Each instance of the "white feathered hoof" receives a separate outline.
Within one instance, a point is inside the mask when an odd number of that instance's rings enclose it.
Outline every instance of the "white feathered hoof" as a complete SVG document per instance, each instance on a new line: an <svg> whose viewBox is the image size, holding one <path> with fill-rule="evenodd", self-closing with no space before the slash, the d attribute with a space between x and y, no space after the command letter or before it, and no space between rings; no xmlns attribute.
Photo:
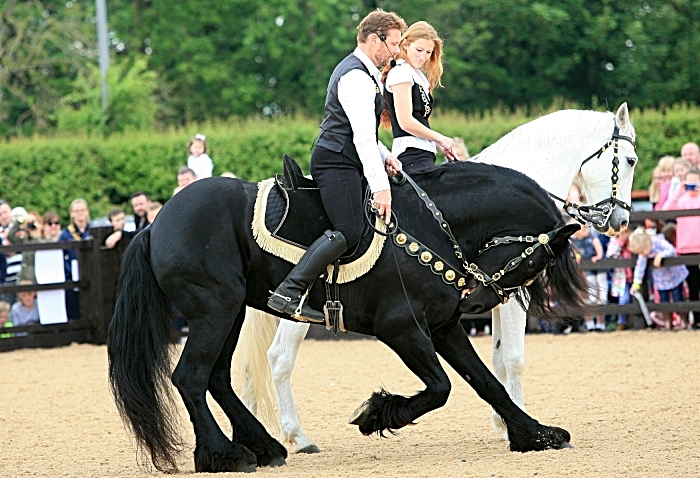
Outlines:
<svg viewBox="0 0 700 478"><path fill-rule="evenodd" d="M508 432L505 423L501 417L498 413L492 410L492 425L493 429L497 436L501 438L506 441L508 441Z"/></svg>

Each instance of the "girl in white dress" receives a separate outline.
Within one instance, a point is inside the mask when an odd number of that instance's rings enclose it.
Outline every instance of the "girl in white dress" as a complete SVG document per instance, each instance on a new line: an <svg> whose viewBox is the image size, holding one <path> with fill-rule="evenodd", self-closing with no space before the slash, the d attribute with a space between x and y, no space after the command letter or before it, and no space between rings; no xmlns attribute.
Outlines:
<svg viewBox="0 0 700 478"><path fill-rule="evenodd" d="M197 179L207 178L212 176L213 168L213 162L208 154L208 148L206 144L206 136L202 134L197 134L189 140L188 151L189 155L187 165L195 174Z"/></svg>

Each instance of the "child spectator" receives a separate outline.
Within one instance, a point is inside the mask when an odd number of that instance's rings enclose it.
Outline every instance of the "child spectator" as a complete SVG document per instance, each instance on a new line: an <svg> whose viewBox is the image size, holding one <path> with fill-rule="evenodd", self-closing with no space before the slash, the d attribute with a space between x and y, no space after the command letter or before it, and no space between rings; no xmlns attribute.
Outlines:
<svg viewBox="0 0 700 478"><path fill-rule="evenodd" d="M631 268L620 267L613 269L610 291L610 296L616 298L619 305L626 305L631 303L630 289L633 281L633 276ZM617 236L611 239L607 246L606 257L616 259L629 259L633 256L629 249L630 228L626 228ZM617 318L617 330L627 330L627 314L619 314Z"/></svg>
<svg viewBox="0 0 700 478"><path fill-rule="evenodd" d="M178 169L177 176L178 185L173 192L173 196L179 192L185 187L195 181L198 178L193 170L186 166L183 166Z"/></svg>
<svg viewBox="0 0 700 478"><path fill-rule="evenodd" d="M22 326L37 324L39 323L39 316L36 301L36 297L37 293L34 291L17 292L18 301L12 305L10 315L13 325L17 327ZM21 280L18 285L31 285L34 283L29 280Z"/></svg>
<svg viewBox="0 0 700 478"><path fill-rule="evenodd" d="M694 168L687 172L679 190L667 200L662 209L666 210L700 209L700 170ZM676 251L680 255L700 254L700 217L695 216L677 217L676 236ZM689 298L692 302L700 299L700 269L696 266L690 266L688 279ZM700 328L700 311L693 311L695 327Z"/></svg>
<svg viewBox="0 0 700 478"><path fill-rule="evenodd" d="M634 270L633 281L631 288L632 293L640 290L648 258L653 258L653 267L651 271L653 282L659 293L660 302L664 303L669 302L672 296L674 303L683 302L683 283L688 275L688 270L685 265L669 266L661 266L661 262L664 257L676 257L676 249L668 242L662 233L650 236L642 232L636 232L630 236L629 249L634 254L638 254L637 262ZM663 312L666 329L672 329L672 312ZM683 325L687 323L687 313L679 313Z"/></svg>
<svg viewBox="0 0 700 478"><path fill-rule="evenodd" d="M675 157L666 155L659 160L658 166L660 170L661 181L659 187L659 199L655 206L655 210L661 210L668 197L668 194L673 176L673 164L675 160Z"/></svg>
<svg viewBox="0 0 700 478"><path fill-rule="evenodd" d="M685 175L691 168L691 164L687 161L680 158L676 158L673 163L673 177L672 177L668 193L669 198L676 195L679 190L684 179Z"/></svg>
<svg viewBox="0 0 700 478"><path fill-rule="evenodd" d="M653 171L652 177L652 181L648 189L649 195L649 200L653 209L659 201L660 197L660 191L661 183L663 178L660 166L656 166Z"/></svg>
<svg viewBox="0 0 700 478"><path fill-rule="evenodd" d="M595 263L603 258L603 249L599 239L596 233L591 231L588 226L582 226L580 230L574 233L571 241L582 259L589 260ZM608 287L606 270L588 270L585 273L589 289L589 302L593 305L602 305L607 303ZM596 315L586 315L585 321L588 331L596 330L605 331L605 314Z"/></svg>
<svg viewBox="0 0 700 478"><path fill-rule="evenodd" d="M115 209L110 210L108 214L108 219L113 228L113 231L118 231L124 229L126 221L125 218L125 212L118 208L113 208Z"/></svg>
<svg viewBox="0 0 700 478"><path fill-rule="evenodd" d="M0 301L0 329L13 327L13 323L9 319L10 310L11 310L10 304L4 301ZM0 338L8 338L13 336L15 334L9 333L0 333Z"/></svg>
<svg viewBox="0 0 700 478"><path fill-rule="evenodd" d="M189 140L188 151L189 155L187 165L195 174L197 179L208 178L212 176L213 170L213 162L208 155L208 148L206 142L206 136L202 134L197 134Z"/></svg>

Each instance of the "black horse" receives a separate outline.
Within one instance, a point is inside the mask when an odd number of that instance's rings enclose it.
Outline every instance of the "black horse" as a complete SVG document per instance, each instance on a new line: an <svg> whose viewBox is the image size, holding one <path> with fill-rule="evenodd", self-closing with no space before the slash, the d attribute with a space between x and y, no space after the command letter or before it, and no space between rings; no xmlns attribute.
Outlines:
<svg viewBox="0 0 700 478"><path fill-rule="evenodd" d="M511 451L529 451L566 446L571 437L566 430L542 426L513 403L504 388L479 359L459 321L460 313L487 311L505 299L496 292L519 295L526 286L532 311L543 311L554 301L579 307L585 287L573 261L568 238L579 226L564 226L561 215L545 191L527 177L509 169L467 162L451 163L413 178L440 212L458 242L456 249L443 232L435 214L410 185L392 186L393 204L401 228L449 263L460 265L454 250L464 250L464 264L478 270L461 289L445 283L445 277L407 253L397 236L387 242L374 268L367 274L340 287L346 329L374 336L392 348L427 387L410 398L378 391L359 409L353 421L365 435L398 429L446 403L452 385L438 360L438 353L506 420ZM195 182L169 201L151 227L134 238L124 257L120 290L108 337L109 381L119 412L158 470L175 469L175 454L180 450L168 385L171 365L168 341L171 300L184 315L189 323L189 336L172 378L189 412L196 436L194 459L197 472L252 471L255 466L284 465L287 453L244 406L231 388L231 361L245 315L245 305L274 314L266 305L269 294L293 266L259 248L251 231L257 184L222 177ZM221 431L205 401L208 390L230 420L233 431L230 439ZM320 310L325 300L323 286L317 284L308 296L312 306ZM541 245L518 242L526 237ZM498 279L495 287L483 278Z"/></svg>

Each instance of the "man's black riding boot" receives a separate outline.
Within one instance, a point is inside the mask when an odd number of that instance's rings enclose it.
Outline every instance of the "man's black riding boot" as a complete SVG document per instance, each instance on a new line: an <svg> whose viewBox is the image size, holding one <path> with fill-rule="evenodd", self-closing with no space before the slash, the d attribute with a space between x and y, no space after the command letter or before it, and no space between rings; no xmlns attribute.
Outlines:
<svg viewBox="0 0 700 478"><path fill-rule="evenodd" d="M267 305L273 310L287 314L304 321L325 322L325 315L309 307L306 303L302 303L302 296L306 291L309 285L315 279L334 261L347 250L345 238L339 231L327 231L310 246L298 263L278 287L269 299Z"/></svg>

